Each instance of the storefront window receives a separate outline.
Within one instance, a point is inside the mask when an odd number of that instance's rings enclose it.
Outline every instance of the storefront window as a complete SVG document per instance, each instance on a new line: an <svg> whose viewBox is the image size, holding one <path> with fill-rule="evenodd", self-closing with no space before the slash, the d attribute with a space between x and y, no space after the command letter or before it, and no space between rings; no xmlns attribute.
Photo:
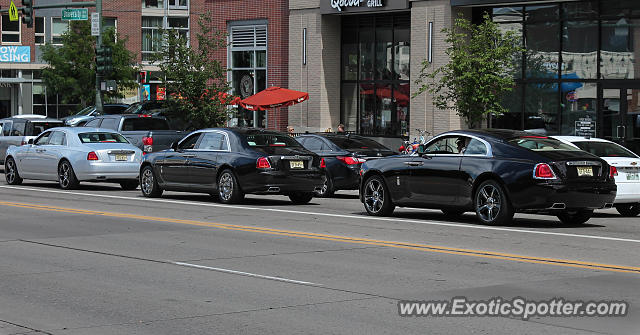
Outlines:
<svg viewBox="0 0 640 335"><path fill-rule="evenodd" d="M525 46L527 50L527 67L526 74L528 78L557 78L558 74L558 59L560 46L559 31L560 26L559 22L542 22L538 23L526 24L526 33L525 31L526 42Z"/></svg>
<svg viewBox="0 0 640 335"><path fill-rule="evenodd" d="M522 120L523 122L522 113L522 97L524 96L523 87L524 86L518 85L504 95L502 99L502 105L507 111L504 113L497 115L490 115L490 127L497 128L522 130Z"/></svg>
<svg viewBox="0 0 640 335"><path fill-rule="evenodd" d="M561 126L560 133L564 135L589 136L596 137L595 133L597 118L597 85L594 83L583 83L575 82L573 83L564 83L561 85L562 93L562 99Z"/></svg>
<svg viewBox="0 0 640 335"><path fill-rule="evenodd" d="M624 18L613 20L602 20L602 30L601 61L600 67L601 79L636 79L640 78L640 72L637 67L638 53L640 53L640 47L635 45L640 34L640 19L628 19Z"/></svg>
<svg viewBox="0 0 640 335"><path fill-rule="evenodd" d="M578 19L596 19L598 16L597 8L598 6L598 2L594 0L590 1L571 2L563 4L562 19L569 19L573 20Z"/></svg>
<svg viewBox="0 0 640 335"><path fill-rule="evenodd" d="M576 79L597 79L597 39L592 38L598 34L598 25L597 21L566 21L563 26L562 41L562 72L563 78Z"/></svg>
<svg viewBox="0 0 640 335"><path fill-rule="evenodd" d="M524 125L523 130L542 135L549 135L558 134L558 109L559 105L558 100L558 85L555 83L535 83L526 85L525 90L525 104Z"/></svg>

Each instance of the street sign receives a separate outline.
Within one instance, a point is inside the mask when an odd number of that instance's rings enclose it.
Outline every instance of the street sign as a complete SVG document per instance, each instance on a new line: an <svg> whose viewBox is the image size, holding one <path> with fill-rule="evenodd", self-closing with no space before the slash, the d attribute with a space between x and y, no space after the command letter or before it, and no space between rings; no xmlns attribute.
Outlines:
<svg viewBox="0 0 640 335"><path fill-rule="evenodd" d="M18 15L18 11L13 1L10 2L9 13L9 17L10 21L18 21L19 19Z"/></svg>
<svg viewBox="0 0 640 335"><path fill-rule="evenodd" d="M88 9L86 8L76 8L72 9L62 9L62 13L61 14L62 20L88 20Z"/></svg>
<svg viewBox="0 0 640 335"><path fill-rule="evenodd" d="M92 13L91 16L91 35L94 36L100 36L99 21L100 16L99 13Z"/></svg>

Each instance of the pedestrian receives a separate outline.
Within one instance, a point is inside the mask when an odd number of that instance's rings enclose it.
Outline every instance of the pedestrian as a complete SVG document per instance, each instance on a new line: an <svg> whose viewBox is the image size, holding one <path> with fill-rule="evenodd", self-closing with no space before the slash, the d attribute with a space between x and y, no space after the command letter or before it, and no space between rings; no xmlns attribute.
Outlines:
<svg viewBox="0 0 640 335"><path fill-rule="evenodd" d="M344 124L339 124L337 127L337 132L340 133L345 133L346 131L345 132L345 128Z"/></svg>
<svg viewBox="0 0 640 335"><path fill-rule="evenodd" d="M287 126L287 133L290 134L288 135L293 137L294 135L294 127L292 126Z"/></svg>

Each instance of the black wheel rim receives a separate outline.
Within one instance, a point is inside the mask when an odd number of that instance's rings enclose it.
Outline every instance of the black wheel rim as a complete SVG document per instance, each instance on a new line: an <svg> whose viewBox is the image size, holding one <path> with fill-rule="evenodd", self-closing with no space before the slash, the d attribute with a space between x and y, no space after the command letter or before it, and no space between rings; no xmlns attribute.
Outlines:
<svg viewBox="0 0 640 335"><path fill-rule="evenodd" d="M377 179L371 179L365 187L365 192L364 197L365 201L365 205L368 211L374 213L379 213L382 209L384 205L384 188L381 181Z"/></svg>
<svg viewBox="0 0 640 335"><path fill-rule="evenodd" d="M14 183L14 182L16 178L16 169L15 164L12 160L8 160L6 164L6 169L5 173L7 182L10 184Z"/></svg>
<svg viewBox="0 0 640 335"><path fill-rule="evenodd" d="M220 177L219 186L218 184L220 198L225 201L227 201L231 199L233 192L233 178L230 173L225 173Z"/></svg>
<svg viewBox="0 0 640 335"><path fill-rule="evenodd" d="M153 173L151 169L145 169L142 175L141 190L146 194L150 194L153 192L154 178Z"/></svg>
<svg viewBox="0 0 640 335"><path fill-rule="evenodd" d="M491 222L495 220L498 216L500 212L502 201L501 197L500 192L494 185L488 184L483 186L480 190L477 195L476 202L476 211L482 220L486 222Z"/></svg>
<svg viewBox="0 0 640 335"><path fill-rule="evenodd" d="M59 169L59 180L60 184L63 188L67 188L69 186L70 182L70 176L71 170L70 166L66 163L62 163Z"/></svg>

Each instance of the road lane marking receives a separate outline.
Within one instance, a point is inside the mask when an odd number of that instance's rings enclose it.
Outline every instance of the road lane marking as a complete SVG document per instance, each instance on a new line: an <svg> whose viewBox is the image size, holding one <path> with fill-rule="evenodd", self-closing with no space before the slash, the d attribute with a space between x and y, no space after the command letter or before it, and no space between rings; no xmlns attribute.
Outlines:
<svg viewBox="0 0 640 335"><path fill-rule="evenodd" d="M514 261L530 263L552 265L617 272L635 273L640 274L640 267L606 264L582 261L538 257L478 250L447 247L406 242L388 241L354 237L295 231L262 227L258 227L180 219L147 216L131 214L88 210L75 209L44 205L10 202L0 201L1 206L15 207L36 210L60 212L83 215L98 215L107 217L131 219L156 222L175 223L237 231L302 238L348 243L371 245L430 252Z"/></svg>
<svg viewBox="0 0 640 335"><path fill-rule="evenodd" d="M187 267L202 269L219 272L232 274L264 279L296 284L312 286L321 286L323 285L310 282L301 281L279 277L268 276L252 273L237 271L228 269L213 267L181 262L174 262L170 261L171 264Z"/></svg>
<svg viewBox="0 0 640 335"><path fill-rule="evenodd" d="M119 196L68 191L41 189L3 185L0 185L1 188L48 193L64 194L112 199L142 201L177 204L192 206L215 207L233 209L243 209L255 211L264 211L294 214L356 219L361 220L384 221L388 222L415 223L429 225L453 227L459 228L509 232L518 233L568 237L600 240L620 242L640 243L640 240L624 238L604 236L565 233L542 231L489 226L461 224L437 221L404 219L385 217L377 217L361 215L338 214L314 212L269 208L254 207L237 205L230 205L210 203L202 203L177 200Z"/></svg>

